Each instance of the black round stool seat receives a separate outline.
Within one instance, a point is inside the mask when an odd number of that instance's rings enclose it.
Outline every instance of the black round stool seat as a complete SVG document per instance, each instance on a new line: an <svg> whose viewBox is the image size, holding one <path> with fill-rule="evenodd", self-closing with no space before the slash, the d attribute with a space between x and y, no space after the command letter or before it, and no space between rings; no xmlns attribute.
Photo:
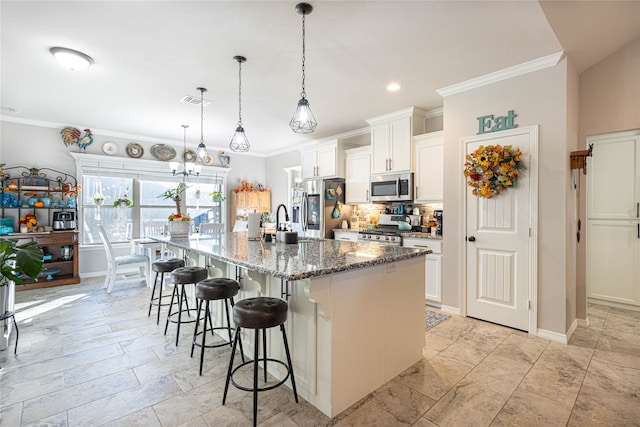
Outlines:
<svg viewBox="0 0 640 427"><path fill-rule="evenodd" d="M238 282L232 279L226 278L213 278L207 279L201 281L196 284L195 297L204 300L216 300L230 298L238 294L239 286Z"/></svg>
<svg viewBox="0 0 640 427"><path fill-rule="evenodd" d="M207 278L207 269L203 267L183 267L173 270L171 274L174 284L194 284Z"/></svg>
<svg viewBox="0 0 640 427"><path fill-rule="evenodd" d="M158 307L157 314L157 324L159 324L161 307L168 306L171 304L162 302L164 282L164 275L171 272L175 269L185 266L184 260L177 258L168 258L166 259L161 259L157 260L152 263L152 270L156 273L151 297L149 304L149 309L148 316L150 316L152 308L154 305ZM160 285L157 298L155 295L158 283L158 276L160 276Z"/></svg>
<svg viewBox="0 0 640 427"><path fill-rule="evenodd" d="M287 319L287 314L288 306L285 301L277 298L265 297L255 297L242 300L235 304L233 310L233 320L236 325L244 328L255 329L264 329L274 327L283 324Z"/></svg>
<svg viewBox="0 0 640 427"><path fill-rule="evenodd" d="M152 271L159 273L167 273L172 271L178 268L184 267L184 260L177 258L170 258L166 259L161 259L157 260L152 263Z"/></svg>

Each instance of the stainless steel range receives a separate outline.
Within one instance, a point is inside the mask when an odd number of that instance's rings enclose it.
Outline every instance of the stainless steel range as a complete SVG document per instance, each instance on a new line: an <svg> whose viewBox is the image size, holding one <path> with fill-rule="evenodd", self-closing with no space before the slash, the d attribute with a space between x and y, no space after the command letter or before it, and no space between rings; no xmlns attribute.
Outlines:
<svg viewBox="0 0 640 427"><path fill-rule="evenodd" d="M385 245L400 246L402 243L402 236L399 231L398 224L401 220L408 223L414 227L420 225L421 217L412 215L394 215L382 214L379 219L379 229L368 229L360 231L358 235L358 241Z"/></svg>

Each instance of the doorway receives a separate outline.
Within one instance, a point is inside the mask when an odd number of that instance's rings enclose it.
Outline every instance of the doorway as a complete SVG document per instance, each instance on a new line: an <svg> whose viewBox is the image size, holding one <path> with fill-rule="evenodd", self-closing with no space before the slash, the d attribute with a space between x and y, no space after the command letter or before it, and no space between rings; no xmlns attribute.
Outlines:
<svg viewBox="0 0 640 427"><path fill-rule="evenodd" d="M492 134L463 138L465 155L474 151L480 146L494 145L510 146L522 152L521 160L523 167L515 185L490 198L474 196L465 181L465 232L466 238L465 259L466 263L465 302L467 316L534 333L536 329L536 287L537 164L538 126L530 126Z"/></svg>

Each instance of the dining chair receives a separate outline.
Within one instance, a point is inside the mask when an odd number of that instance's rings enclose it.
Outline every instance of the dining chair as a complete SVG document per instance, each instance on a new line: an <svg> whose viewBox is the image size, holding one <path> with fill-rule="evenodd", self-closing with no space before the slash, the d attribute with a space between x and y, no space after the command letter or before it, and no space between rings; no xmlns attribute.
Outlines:
<svg viewBox="0 0 640 427"><path fill-rule="evenodd" d="M224 232L224 224L220 223L202 223L199 227L199 234L216 234Z"/></svg>
<svg viewBox="0 0 640 427"><path fill-rule="evenodd" d="M142 235L143 238L147 238L150 236L163 236L167 234L168 224L167 220L152 220L143 222ZM148 250L149 256L154 255L156 257L150 261L153 261L158 258L169 257L173 257L175 254L167 250L166 246L162 243L152 244L147 244L145 245Z"/></svg>
<svg viewBox="0 0 640 427"><path fill-rule="evenodd" d="M126 283L136 281L142 281L149 285L149 257L141 254L135 254L119 256L115 256L113 248L103 225L98 225L98 233L105 250L107 261L107 268L105 282L103 288L107 288L107 293L111 293L115 284ZM138 277L127 278L122 270L130 270L135 267L138 267ZM116 279L119 273L124 276L123 279Z"/></svg>

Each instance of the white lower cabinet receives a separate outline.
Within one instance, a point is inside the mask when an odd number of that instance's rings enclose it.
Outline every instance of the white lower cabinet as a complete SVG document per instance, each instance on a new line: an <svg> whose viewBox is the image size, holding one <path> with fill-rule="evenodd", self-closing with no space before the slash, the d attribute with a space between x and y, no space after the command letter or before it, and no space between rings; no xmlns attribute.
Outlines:
<svg viewBox="0 0 640 427"><path fill-rule="evenodd" d="M358 238L358 233L353 231L334 231L334 240L349 241L356 242Z"/></svg>
<svg viewBox="0 0 640 427"><path fill-rule="evenodd" d="M428 305L440 306L442 301L442 274L442 241L424 238L412 237L403 237L403 247L416 248L428 248L432 250L432 253L425 256L425 298Z"/></svg>

